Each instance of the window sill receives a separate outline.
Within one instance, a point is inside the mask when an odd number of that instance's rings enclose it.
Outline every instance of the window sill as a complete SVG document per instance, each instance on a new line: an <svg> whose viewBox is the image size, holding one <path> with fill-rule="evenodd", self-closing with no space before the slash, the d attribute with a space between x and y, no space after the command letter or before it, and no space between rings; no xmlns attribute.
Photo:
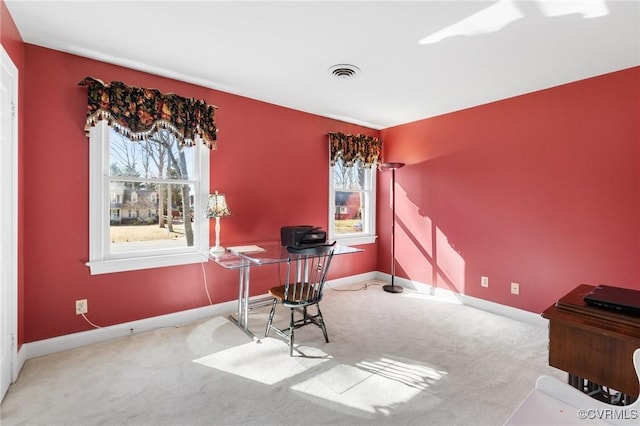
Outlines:
<svg viewBox="0 0 640 426"><path fill-rule="evenodd" d="M358 235L356 236L351 236L335 237L334 239L340 244L350 246L357 245L372 244L376 242L377 236L375 235Z"/></svg>
<svg viewBox="0 0 640 426"><path fill-rule="evenodd" d="M161 267L174 266L197 263L205 262L208 258L207 254L193 253L188 253L184 254L177 254L145 257L113 260L100 260L85 263L90 269L92 275L96 275L137 270L156 268Z"/></svg>

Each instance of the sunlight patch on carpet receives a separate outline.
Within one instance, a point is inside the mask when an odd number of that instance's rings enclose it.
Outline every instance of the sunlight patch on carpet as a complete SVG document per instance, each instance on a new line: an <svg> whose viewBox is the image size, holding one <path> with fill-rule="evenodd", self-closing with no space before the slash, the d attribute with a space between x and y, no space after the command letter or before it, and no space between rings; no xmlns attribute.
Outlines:
<svg viewBox="0 0 640 426"><path fill-rule="evenodd" d="M260 343L251 342L237 346L194 360L193 362L212 368L265 384L271 385L294 376L329 360L329 356L321 351L314 350L313 358L289 357L289 344L274 338L263 338Z"/></svg>
<svg viewBox="0 0 640 426"><path fill-rule="evenodd" d="M371 413L381 413L388 416L392 410L408 402L446 375L446 372L437 370L428 366L385 358L376 361L362 361L355 366L339 365L332 368L292 387L292 389L334 403Z"/></svg>
<svg viewBox="0 0 640 426"><path fill-rule="evenodd" d="M439 371L427 366L414 364L386 358L382 358L378 361L363 361L357 364L359 368L389 379L397 381L411 387L421 390L425 390L431 385L442 378L447 373L443 371Z"/></svg>
<svg viewBox="0 0 640 426"><path fill-rule="evenodd" d="M234 324L229 321L226 317L218 316L202 322L195 327L187 336L187 345L195 351L201 346L210 344L212 341L222 347L227 347L236 345L246 341L244 333Z"/></svg>

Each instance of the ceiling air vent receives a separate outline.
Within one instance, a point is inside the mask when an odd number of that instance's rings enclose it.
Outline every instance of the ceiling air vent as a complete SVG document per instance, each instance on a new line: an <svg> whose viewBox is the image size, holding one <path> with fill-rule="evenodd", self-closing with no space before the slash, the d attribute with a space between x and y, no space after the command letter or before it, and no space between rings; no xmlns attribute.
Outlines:
<svg viewBox="0 0 640 426"><path fill-rule="evenodd" d="M355 77L361 70L356 66L348 64L338 64L329 68L329 73L335 77L341 79L349 79Z"/></svg>

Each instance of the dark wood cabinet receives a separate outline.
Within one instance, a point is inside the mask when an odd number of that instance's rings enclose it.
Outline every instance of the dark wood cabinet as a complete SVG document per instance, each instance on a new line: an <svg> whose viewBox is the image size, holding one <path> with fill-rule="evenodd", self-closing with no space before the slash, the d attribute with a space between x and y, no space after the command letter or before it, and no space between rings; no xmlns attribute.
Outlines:
<svg viewBox="0 0 640 426"><path fill-rule="evenodd" d="M549 365L569 373L569 383L579 388L583 388L583 382L606 387L626 395L628 401L638 397L640 389L633 363L633 352L640 347L640 316L630 315L588 305L583 300L584 296L595 287L587 285L580 285L542 313L543 317L549 320Z"/></svg>

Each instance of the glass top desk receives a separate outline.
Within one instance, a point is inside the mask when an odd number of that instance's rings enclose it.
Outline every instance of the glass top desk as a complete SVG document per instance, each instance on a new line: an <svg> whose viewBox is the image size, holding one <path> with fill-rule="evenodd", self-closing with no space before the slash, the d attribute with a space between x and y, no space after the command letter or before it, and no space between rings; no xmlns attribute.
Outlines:
<svg viewBox="0 0 640 426"><path fill-rule="evenodd" d="M248 309L269 305L273 299L267 296L249 301L250 269L254 267L288 262L288 250L278 242L269 242L256 245L250 245L229 247L219 255L209 255L210 259L226 269L239 270L238 301L237 316L229 315L229 319L255 340L259 340L248 328ZM361 252L365 250L337 244L334 250L334 255L339 255Z"/></svg>

